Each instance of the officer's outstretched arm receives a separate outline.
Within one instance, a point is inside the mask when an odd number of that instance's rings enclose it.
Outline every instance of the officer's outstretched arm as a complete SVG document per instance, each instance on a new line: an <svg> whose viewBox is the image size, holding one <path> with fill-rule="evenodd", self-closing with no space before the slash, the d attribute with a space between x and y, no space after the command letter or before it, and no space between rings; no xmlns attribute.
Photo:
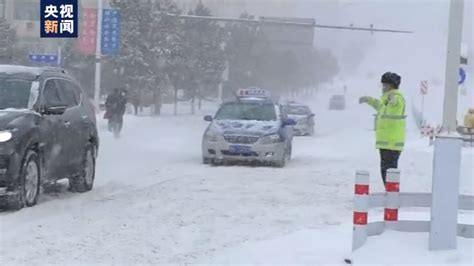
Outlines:
<svg viewBox="0 0 474 266"><path fill-rule="evenodd" d="M368 99L367 103L371 106L376 110L378 111L380 106L380 100L372 97L368 97Z"/></svg>

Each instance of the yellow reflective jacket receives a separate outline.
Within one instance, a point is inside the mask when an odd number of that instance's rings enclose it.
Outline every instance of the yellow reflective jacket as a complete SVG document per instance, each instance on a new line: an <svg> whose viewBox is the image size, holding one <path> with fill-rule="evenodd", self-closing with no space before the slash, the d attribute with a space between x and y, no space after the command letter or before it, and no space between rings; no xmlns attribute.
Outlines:
<svg viewBox="0 0 474 266"><path fill-rule="evenodd" d="M464 119L464 127L473 129L474 127L474 108L471 108L465 116Z"/></svg>
<svg viewBox="0 0 474 266"><path fill-rule="evenodd" d="M377 110L376 133L376 149L382 149L402 151L404 147L406 131L406 121L405 108L406 104L404 96L397 88L384 93L380 100L370 97L368 99L368 104Z"/></svg>

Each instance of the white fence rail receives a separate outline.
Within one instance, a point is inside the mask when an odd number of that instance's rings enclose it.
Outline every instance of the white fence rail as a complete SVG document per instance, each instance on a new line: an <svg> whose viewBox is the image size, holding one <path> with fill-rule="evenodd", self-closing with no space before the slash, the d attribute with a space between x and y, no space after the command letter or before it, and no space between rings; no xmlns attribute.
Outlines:
<svg viewBox="0 0 474 266"><path fill-rule="evenodd" d="M431 228L431 221L403 220L399 220L398 213L400 208L411 207L420 207L431 208L432 198L431 193L400 193L399 188L400 172L396 169L389 169L387 173L386 193L370 193L369 185L370 177L368 171L357 171L356 175L354 207L353 234L353 251L363 246L369 236L381 235L386 230L391 230L403 232L430 232ZM459 195L459 210L474 211L474 196L470 195ZM457 235L461 237L470 238L474 238L474 224L457 224ZM368 222L368 211L373 208L384 208L384 221Z"/></svg>

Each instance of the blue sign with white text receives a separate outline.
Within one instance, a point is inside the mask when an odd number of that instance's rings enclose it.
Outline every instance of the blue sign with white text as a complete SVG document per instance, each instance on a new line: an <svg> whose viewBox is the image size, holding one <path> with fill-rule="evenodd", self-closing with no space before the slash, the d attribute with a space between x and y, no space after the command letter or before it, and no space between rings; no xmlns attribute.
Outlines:
<svg viewBox="0 0 474 266"><path fill-rule="evenodd" d="M37 54L36 54L30 54L29 57L30 61L36 64L45 65L58 65L58 56L56 55Z"/></svg>
<svg viewBox="0 0 474 266"><path fill-rule="evenodd" d="M103 12L102 24L101 45L102 54L109 55L115 55L119 54L120 50L121 34L120 20L121 16L119 11L115 9L104 9Z"/></svg>
<svg viewBox="0 0 474 266"><path fill-rule="evenodd" d="M78 38L78 0L40 0L40 38Z"/></svg>

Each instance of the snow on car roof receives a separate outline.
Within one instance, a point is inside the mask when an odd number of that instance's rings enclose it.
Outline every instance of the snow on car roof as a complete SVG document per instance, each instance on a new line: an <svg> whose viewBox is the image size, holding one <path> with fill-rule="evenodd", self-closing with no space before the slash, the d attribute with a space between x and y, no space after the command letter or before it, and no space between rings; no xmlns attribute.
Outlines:
<svg viewBox="0 0 474 266"><path fill-rule="evenodd" d="M36 75L42 74L40 73L42 72L41 68L33 67L22 66L14 65L0 65L0 73L16 74L17 73L30 73Z"/></svg>
<svg viewBox="0 0 474 266"><path fill-rule="evenodd" d="M34 67L15 65L1 65L0 63L0 73L15 74L27 73L29 74L36 75L36 76L41 74L45 71L52 71L60 73L65 73L65 70L64 70L60 68L52 67Z"/></svg>

